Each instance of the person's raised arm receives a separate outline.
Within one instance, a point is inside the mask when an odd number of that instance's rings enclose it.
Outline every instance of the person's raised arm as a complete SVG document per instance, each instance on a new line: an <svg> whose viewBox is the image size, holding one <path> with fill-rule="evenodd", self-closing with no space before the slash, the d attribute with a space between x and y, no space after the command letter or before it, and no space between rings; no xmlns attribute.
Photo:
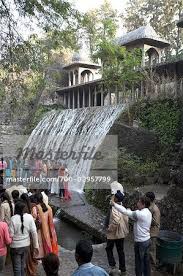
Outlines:
<svg viewBox="0 0 183 276"><path fill-rule="evenodd" d="M129 217L134 220L137 220L137 216L136 211L132 211L131 209L127 209L123 206L116 203L112 201L111 200L111 205L115 207L114 208L123 214Z"/></svg>

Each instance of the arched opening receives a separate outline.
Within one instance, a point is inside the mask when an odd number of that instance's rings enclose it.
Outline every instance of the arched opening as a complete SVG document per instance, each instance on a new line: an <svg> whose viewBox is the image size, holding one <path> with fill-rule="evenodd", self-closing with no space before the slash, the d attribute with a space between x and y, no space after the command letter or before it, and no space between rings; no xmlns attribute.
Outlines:
<svg viewBox="0 0 183 276"><path fill-rule="evenodd" d="M93 73L89 70L84 70L81 74L81 83L85 83L93 80Z"/></svg>
<svg viewBox="0 0 183 276"><path fill-rule="evenodd" d="M159 54L155 48L150 48L146 51L145 56L145 64L151 66L155 65L155 64L159 63Z"/></svg>

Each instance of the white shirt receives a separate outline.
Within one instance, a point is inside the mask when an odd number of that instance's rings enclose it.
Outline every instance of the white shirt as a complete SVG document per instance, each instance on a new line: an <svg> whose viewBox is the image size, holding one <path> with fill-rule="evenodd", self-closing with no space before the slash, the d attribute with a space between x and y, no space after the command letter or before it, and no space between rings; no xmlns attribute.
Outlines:
<svg viewBox="0 0 183 276"><path fill-rule="evenodd" d="M152 218L152 215L149 209L147 208L140 210L133 211L115 203L114 202L114 206L117 210L125 215L129 216L131 218L135 221L134 224L134 238L135 242L142 242L146 241L150 239L150 230Z"/></svg>
<svg viewBox="0 0 183 276"><path fill-rule="evenodd" d="M34 248L38 248L39 247L38 243L38 239L36 226L33 218L32 215L25 213L23 216L23 223L24 227L23 232L22 234L21 225L22 227L21 219L20 215L15 215L11 217L11 220L9 228L10 232L10 236L12 237L12 242L10 246L11 248L15 248L26 247L30 245L30 235L32 236L33 240L33 244Z"/></svg>

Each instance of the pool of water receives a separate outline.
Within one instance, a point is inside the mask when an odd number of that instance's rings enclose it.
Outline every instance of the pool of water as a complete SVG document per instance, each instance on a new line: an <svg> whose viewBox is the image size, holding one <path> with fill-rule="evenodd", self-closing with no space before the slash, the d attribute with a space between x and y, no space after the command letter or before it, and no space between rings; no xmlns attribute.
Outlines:
<svg viewBox="0 0 183 276"><path fill-rule="evenodd" d="M101 241L96 239L91 236L86 232L82 230L75 225L67 221L64 221L64 220L57 217L54 217L54 223L57 235L58 243L60 245L66 249L71 250L75 249L76 243L81 239L90 238L93 244L97 244L101 243Z"/></svg>

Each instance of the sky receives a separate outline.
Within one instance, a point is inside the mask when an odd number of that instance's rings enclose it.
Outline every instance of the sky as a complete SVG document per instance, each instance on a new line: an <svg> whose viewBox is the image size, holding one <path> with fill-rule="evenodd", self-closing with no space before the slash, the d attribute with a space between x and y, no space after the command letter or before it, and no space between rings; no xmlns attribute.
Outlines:
<svg viewBox="0 0 183 276"><path fill-rule="evenodd" d="M100 7L103 2L103 0L72 0L75 4L79 11L85 12L91 9L97 8ZM127 0L110 0L109 2L111 3L112 7L120 11L124 11Z"/></svg>

